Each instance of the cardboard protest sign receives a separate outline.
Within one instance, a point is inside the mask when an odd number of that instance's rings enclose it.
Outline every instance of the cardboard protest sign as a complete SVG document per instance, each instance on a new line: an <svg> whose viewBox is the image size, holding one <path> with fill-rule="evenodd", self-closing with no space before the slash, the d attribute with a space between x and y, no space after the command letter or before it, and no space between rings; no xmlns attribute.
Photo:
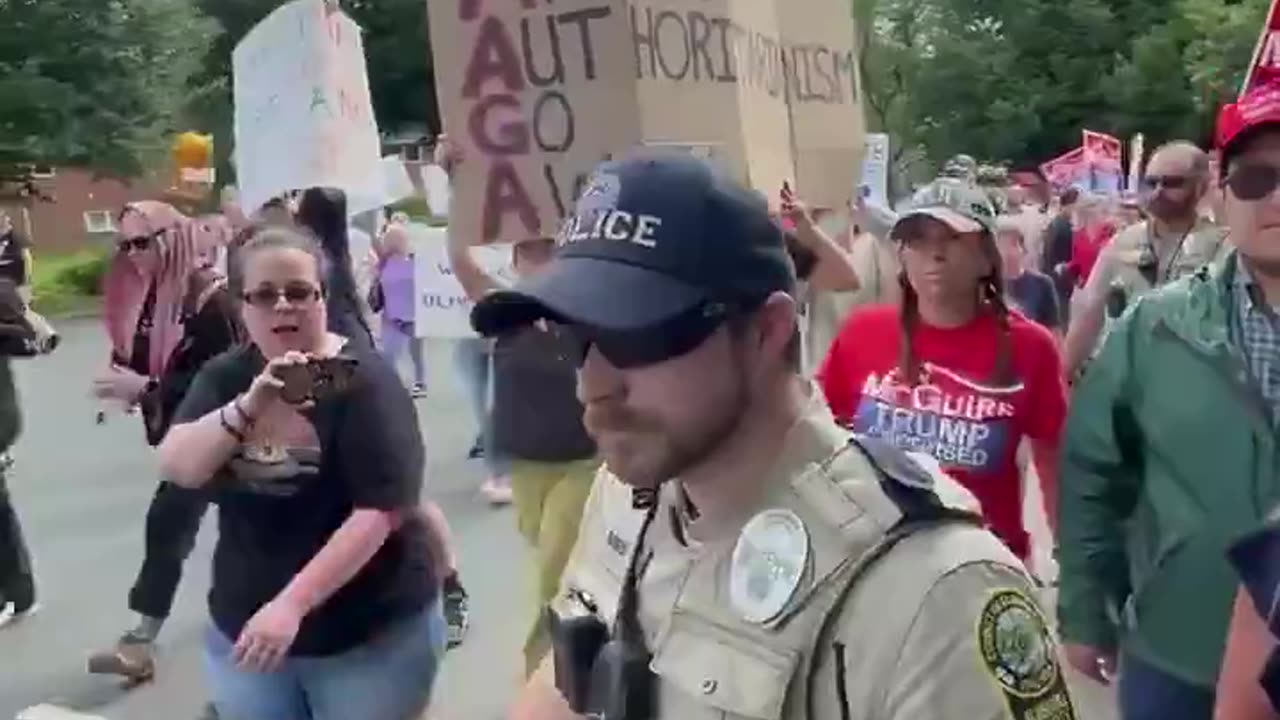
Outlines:
<svg viewBox="0 0 1280 720"><path fill-rule="evenodd" d="M319 186L336 187L355 197L375 197L382 194L383 186L379 137L370 97L360 28L329 0L295 0L276 9L248 33L233 51L235 123L235 164L244 208L250 212L284 191Z"/></svg>
<svg viewBox="0 0 1280 720"><path fill-rule="evenodd" d="M1271 82L1280 81L1280 0L1272 0L1265 24L1256 45L1251 63L1239 93L1240 98L1255 87Z"/></svg>
<svg viewBox="0 0 1280 720"><path fill-rule="evenodd" d="M412 223L407 226L415 261L415 334L419 337L454 339L477 337L470 324L470 314L473 304L453 274L447 253L447 228ZM509 284L514 284L511 248L503 245L472 248L474 259L489 275Z"/></svg>
<svg viewBox="0 0 1280 720"><path fill-rule="evenodd" d="M800 5L782 0L558 0L554 5L524 0L436 0L428 4L439 97L447 131L465 157L454 178L453 228L480 243L511 241L554 235L593 167L608 157L645 144L682 147L711 161L775 199L785 180L814 207L843 207L853 194L859 174L863 128L850 8L844 0L810 0Z"/></svg>

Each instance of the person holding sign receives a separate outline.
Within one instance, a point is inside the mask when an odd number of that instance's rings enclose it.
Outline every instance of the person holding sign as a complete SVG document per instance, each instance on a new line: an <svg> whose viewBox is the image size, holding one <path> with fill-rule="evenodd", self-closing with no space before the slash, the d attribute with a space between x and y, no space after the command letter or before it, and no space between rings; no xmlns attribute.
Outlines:
<svg viewBox="0 0 1280 720"><path fill-rule="evenodd" d="M594 444L583 426L583 408L575 394L575 367L562 356L560 329L546 323L499 336L494 340L490 413L491 449L509 462L512 495L519 531L534 550L535 579L530 627L523 646L526 671L531 673L550 649L550 636L543 610L554 595L577 534L583 506L599 464ZM448 253L455 277L472 299L478 301L504 287L478 264L470 251L469 238L450 232ZM515 272L521 277L537 276L551 259L555 244L548 238L516 243L513 253ZM464 160L455 146L442 135L439 141L445 167L451 170Z"/></svg>

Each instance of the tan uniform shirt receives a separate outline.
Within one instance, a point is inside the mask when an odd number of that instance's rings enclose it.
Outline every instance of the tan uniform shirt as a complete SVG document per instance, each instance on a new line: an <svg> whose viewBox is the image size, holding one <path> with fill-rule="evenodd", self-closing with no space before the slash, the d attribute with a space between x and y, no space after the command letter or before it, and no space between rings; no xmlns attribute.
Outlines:
<svg viewBox="0 0 1280 720"><path fill-rule="evenodd" d="M1192 273L1200 267L1220 258L1227 246L1223 231L1207 219L1202 218L1185 237L1169 238L1167 242L1156 242L1150 221L1139 222L1121 231L1102 251L1085 285L1083 293L1089 302L1105 302L1105 298L1112 285L1120 284L1126 289L1130 303L1152 289L1152 285L1142 274L1140 267L1145 250L1150 247L1157 260L1157 285L1162 285Z"/></svg>
<svg viewBox="0 0 1280 720"><path fill-rule="evenodd" d="M1014 556L987 531L962 523L941 525L908 536L859 576L854 570L903 515L885 493L868 456L849 443L816 392L807 416L792 429L767 479L768 491L755 516L720 532L698 526L676 481L664 485L655 519L642 544L639 615L659 687L659 719L723 719L994 720L998 718L1074 718L1052 637L1025 573ZM585 592L610 622L645 513L632 507L630 488L603 469L590 498L555 609L563 615L582 612L573 599ZM939 496L949 505L975 506L972 498L933 464L931 469ZM853 588L841 604L839 595L846 586Z"/></svg>

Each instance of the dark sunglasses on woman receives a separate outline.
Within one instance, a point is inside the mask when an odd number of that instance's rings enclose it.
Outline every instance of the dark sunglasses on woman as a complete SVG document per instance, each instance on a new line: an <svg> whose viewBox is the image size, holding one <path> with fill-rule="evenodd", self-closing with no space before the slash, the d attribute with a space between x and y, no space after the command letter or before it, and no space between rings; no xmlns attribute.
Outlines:
<svg viewBox="0 0 1280 720"><path fill-rule="evenodd" d="M130 238L123 238L117 241L117 248L121 253L142 252L148 249L160 236L164 234L165 230L160 230L148 235L137 236Z"/></svg>
<svg viewBox="0 0 1280 720"><path fill-rule="evenodd" d="M1267 165L1242 165L1235 168L1227 175L1222 184L1230 189L1233 195L1242 201L1258 201L1270 196L1280 184L1280 168Z"/></svg>
<svg viewBox="0 0 1280 720"><path fill-rule="evenodd" d="M280 288L269 286L258 287L243 294L244 301L252 306L265 309L274 308L282 297L290 305L303 305L318 300L321 296L320 289L308 283L298 282L287 284Z"/></svg>

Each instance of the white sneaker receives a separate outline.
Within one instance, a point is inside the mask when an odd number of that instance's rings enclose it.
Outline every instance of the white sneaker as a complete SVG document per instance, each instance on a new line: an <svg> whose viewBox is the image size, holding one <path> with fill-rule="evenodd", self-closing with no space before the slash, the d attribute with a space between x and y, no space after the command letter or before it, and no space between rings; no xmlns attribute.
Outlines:
<svg viewBox="0 0 1280 720"><path fill-rule="evenodd" d="M20 622L29 618L38 613L41 608L39 603L34 604L20 613L16 612L12 603L8 601L0 610L0 630L10 625L15 625Z"/></svg>
<svg viewBox="0 0 1280 720"><path fill-rule="evenodd" d="M480 488L480 494L493 506L497 507L511 504L512 500L512 490L510 484L510 480L506 478L490 478L483 483Z"/></svg>

